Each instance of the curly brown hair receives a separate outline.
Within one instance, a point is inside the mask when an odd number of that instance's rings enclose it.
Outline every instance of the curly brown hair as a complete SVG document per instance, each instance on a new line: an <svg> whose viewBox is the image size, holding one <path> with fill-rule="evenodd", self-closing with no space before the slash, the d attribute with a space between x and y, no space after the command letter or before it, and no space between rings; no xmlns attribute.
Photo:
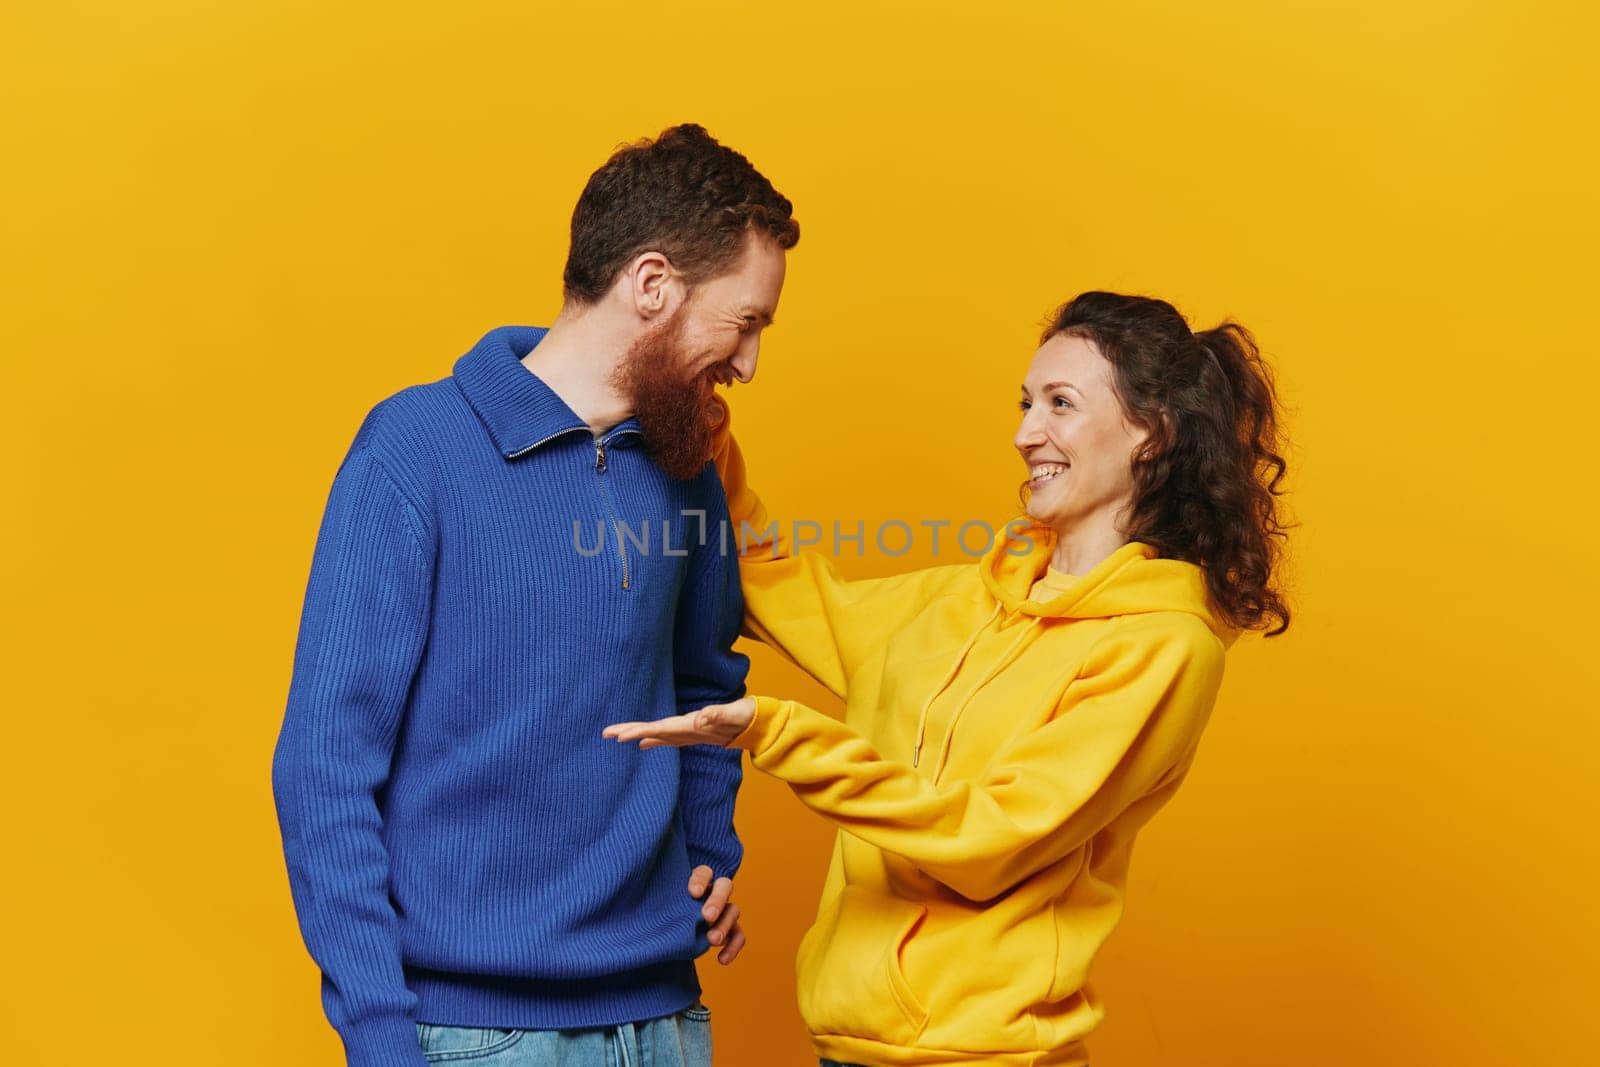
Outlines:
<svg viewBox="0 0 1600 1067"><path fill-rule="evenodd" d="M596 302L611 286L628 262L643 251L661 251L691 284L716 275L738 261L747 231L765 232L783 249L792 248L799 240L799 224L792 216L792 205L742 154L718 143L701 125L683 124L664 130L659 136L619 148L608 161L591 175L573 211L569 254L564 271L565 298L581 305Z"/></svg>
<svg viewBox="0 0 1600 1067"><path fill-rule="evenodd" d="M1196 333L1171 303L1147 297L1092 291L1071 298L1054 313L1040 343L1062 333L1091 341L1113 368L1114 387L1129 421L1149 434L1133 463L1134 492L1126 536L1153 546L1161 556L1200 564L1214 605L1232 626L1280 635L1288 628L1291 613L1275 580L1287 527L1278 502L1287 467L1273 376L1250 332L1232 320Z"/></svg>

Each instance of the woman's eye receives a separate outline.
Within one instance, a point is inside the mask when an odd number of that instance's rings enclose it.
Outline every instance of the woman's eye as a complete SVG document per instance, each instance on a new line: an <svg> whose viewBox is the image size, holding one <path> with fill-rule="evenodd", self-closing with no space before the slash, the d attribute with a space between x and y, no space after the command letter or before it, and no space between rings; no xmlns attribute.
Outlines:
<svg viewBox="0 0 1600 1067"><path fill-rule="evenodd" d="M1055 396L1054 401L1057 407L1061 407L1072 408L1073 406L1069 400L1063 396Z"/></svg>
<svg viewBox="0 0 1600 1067"><path fill-rule="evenodd" d="M1023 400L1019 402L1019 409L1024 412L1030 410L1031 404L1028 400Z"/></svg>

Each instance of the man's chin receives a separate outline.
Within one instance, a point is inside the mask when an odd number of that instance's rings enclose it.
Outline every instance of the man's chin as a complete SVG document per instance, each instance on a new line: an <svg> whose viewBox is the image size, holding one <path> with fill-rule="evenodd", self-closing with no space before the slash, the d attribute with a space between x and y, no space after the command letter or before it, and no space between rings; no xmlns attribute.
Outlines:
<svg viewBox="0 0 1600 1067"><path fill-rule="evenodd" d="M709 375L701 374L687 380L672 373L671 368L684 366L689 360L678 345L674 327L666 327L640 339L621 368L620 383L633 401L634 411L644 433L645 443L657 465L673 479L689 480L697 476L709 459L713 433L706 416L716 387Z"/></svg>
<svg viewBox="0 0 1600 1067"><path fill-rule="evenodd" d="M655 397L655 403L643 406L636 412L652 457L668 476L678 480L690 480L697 476L710 457L713 431L706 416L714 390L708 385L697 384L683 389L674 397Z"/></svg>
<svg viewBox="0 0 1600 1067"><path fill-rule="evenodd" d="M677 480L689 481L697 476L710 458L712 436L702 419L693 426L679 426L660 432L652 439L647 430L646 440L655 461L668 476Z"/></svg>

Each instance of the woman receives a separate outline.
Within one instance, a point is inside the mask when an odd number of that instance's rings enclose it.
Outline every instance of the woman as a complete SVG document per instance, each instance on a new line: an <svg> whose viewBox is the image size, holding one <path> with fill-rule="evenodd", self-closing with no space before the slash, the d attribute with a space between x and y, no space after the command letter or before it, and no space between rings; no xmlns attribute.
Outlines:
<svg viewBox="0 0 1600 1067"><path fill-rule="evenodd" d="M656 722L619 724L605 734L646 746L713 742L748 748L755 766L788 782L803 802L840 826L817 920L801 943L797 967L800 1008L824 1064L1086 1064L1085 1038L1103 1015L1086 973L1120 916L1134 834L1175 792L1189 768L1222 677L1224 652L1244 628L1282 633L1290 615L1272 581L1282 533L1275 499L1282 474L1273 383L1248 332L1232 323L1195 334L1169 303L1094 291L1065 303L1045 332L1022 386L1021 424L1013 442L1028 468L1024 519L1013 523L981 561L864 581L843 581L820 554L789 554L781 543L755 545L740 559L749 634L769 643L847 701L843 723L791 701L759 696ZM718 457L734 523L766 529L765 510L746 484L740 451L724 430Z"/></svg>

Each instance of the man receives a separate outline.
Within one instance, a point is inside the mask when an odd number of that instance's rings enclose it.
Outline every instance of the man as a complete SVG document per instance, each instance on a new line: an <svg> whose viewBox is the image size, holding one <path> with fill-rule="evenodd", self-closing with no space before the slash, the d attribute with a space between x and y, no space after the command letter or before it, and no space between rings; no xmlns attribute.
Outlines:
<svg viewBox="0 0 1600 1067"><path fill-rule="evenodd" d="M799 238L790 203L742 156L688 124L619 151L590 178L574 212L563 308L551 328L497 328L457 361L451 377L401 391L369 412L335 478L314 554L273 780L295 908L309 949L323 971L323 1005L354 1066L421 1067L429 1058L483 1062L515 1046L516 1064L615 1062L709 1063L709 1013L699 1004L694 959L714 943L727 964L744 944L730 883L743 855L732 825L740 753L713 747L637 752L604 741L601 728L620 719L651 719L741 697L747 660L731 651L742 609L735 562L715 537L727 508L709 453L708 400L714 385L750 381L784 281L785 253Z"/></svg>

